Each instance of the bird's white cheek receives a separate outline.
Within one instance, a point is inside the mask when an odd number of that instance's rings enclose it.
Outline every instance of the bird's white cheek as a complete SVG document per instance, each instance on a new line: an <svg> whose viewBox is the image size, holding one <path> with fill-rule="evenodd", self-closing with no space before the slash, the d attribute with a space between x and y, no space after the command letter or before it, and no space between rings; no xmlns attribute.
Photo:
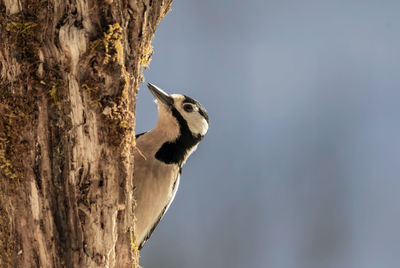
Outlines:
<svg viewBox="0 0 400 268"><path fill-rule="evenodd" d="M203 137L207 132L208 130L208 124L206 120L204 118L202 121L201 132L200 132Z"/></svg>
<svg viewBox="0 0 400 268"><path fill-rule="evenodd" d="M189 124L189 127L192 133L197 134L201 134L199 135L203 136L207 133L208 129L208 124L206 120L204 119L200 119L202 120L197 120L195 123Z"/></svg>

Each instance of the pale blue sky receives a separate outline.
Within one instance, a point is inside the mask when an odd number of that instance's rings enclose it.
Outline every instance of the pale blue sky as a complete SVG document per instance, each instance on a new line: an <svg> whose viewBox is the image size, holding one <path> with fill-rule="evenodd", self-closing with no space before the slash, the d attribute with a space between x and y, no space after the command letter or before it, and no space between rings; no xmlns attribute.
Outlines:
<svg viewBox="0 0 400 268"><path fill-rule="evenodd" d="M171 93L183 93L200 101L210 113L210 131L184 167L180 188L173 204L142 251L141 264L146 268L224 268L263 267L280 268L397 268L400 262L400 119L400 1L298 1L292 0L256 1L174 0L171 11L160 24L153 43L155 52L149 70L145 71L146 80ZM137 133L152 128L156 122L156 107L143 84L138 96L137 111Z"/></svg>

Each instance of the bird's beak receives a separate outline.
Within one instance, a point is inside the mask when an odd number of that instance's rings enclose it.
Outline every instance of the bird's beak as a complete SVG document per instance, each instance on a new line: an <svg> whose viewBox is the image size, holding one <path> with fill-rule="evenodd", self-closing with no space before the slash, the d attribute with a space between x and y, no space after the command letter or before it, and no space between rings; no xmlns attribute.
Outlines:
<svg viewBox="0 0 400 268"><path fill-rule="evenodd" d="M168 106L172 106L173 104L173 99L165 92L161 89L154 85L150 83L147 84L147 85L150 91L154 96L156 99Z"/></svg>

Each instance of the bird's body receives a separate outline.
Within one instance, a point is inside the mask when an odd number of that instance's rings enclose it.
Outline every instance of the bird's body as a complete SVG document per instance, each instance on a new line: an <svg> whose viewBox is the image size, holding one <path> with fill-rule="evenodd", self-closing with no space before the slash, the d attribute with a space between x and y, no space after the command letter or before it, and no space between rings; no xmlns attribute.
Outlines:
<svg viewBox="0 0 400 268"><path fill-rule="evenodd" d="M208 130L208 116L206 110L196 101L186 96L175 94L168 95L160 89L148 83L149 89L156 98L159 112L157 125L152 131L137 135L135 158L134 179L134 195L136 202L135 214L136 218L135 231L135 237L140 249L150 236L152 232L169 207L175 196L179 185L181 169L183 165L191 153L196 149L198 144Z"/></svg>

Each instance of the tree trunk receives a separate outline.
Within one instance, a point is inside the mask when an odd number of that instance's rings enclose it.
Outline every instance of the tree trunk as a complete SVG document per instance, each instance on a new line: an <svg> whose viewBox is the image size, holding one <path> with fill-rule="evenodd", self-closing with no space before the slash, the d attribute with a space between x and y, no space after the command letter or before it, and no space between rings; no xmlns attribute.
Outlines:
<svg viewBox="0 0 400 268"><path fill-rule="evenodd" d="M136 93L142 78L141 68L149 63L151 55L151 40L159 22L168 11L172 0L29 0L0 0L0 267L131 267L137 265L139 256L134 237L133 155Z"/></svg>

